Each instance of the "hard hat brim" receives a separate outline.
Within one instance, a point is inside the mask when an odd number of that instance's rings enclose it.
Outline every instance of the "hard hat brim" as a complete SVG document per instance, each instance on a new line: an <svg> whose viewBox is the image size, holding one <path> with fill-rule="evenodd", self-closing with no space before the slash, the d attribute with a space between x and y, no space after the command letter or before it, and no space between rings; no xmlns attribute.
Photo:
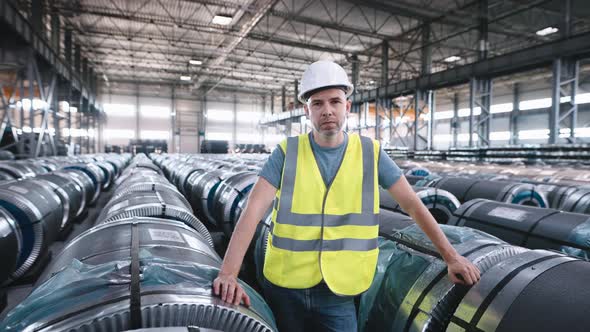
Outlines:
<svg viewBox="0 0 590 332"><path fill-rule="evenodd" d="M347 98L352 94L353 90L354 89L352 84L347 85L339 84L337 85L332 85L320 87L307 91L300 92L298 98L299 102L306 103L312 95L319 92L324 90L336 88L341 89L345 92L346 98Z"/></svg>

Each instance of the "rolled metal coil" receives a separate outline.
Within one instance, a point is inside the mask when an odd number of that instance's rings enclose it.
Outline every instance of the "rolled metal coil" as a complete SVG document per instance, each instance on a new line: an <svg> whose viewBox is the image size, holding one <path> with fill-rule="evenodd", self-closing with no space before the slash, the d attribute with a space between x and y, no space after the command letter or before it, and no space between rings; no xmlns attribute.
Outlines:
<svg viewBox="0 0 590 332"><path fill-rule="evenodd" d="M428 209L438 223L442 224L446 224L453 215L453 213L461 204L454 195L447 191L441 189L433 188L418 187L414 186L413 188L416 194ZM394 212L406 214L398 203L391 196L387 190L380 188L380 207Z"/></svg>
<svg viewBox="0 0 590 332"><path fill-rule="evenodd" d="M7 174L15 179L26 178L30 178L36 175L33 169L32 169L26 165L19 164L16 162L0 162L0 171Z"/></svg>
<svg viewBox="0 0 590 332"><path fill-rule="evenodd" d="M380 209L379 218L379 233L383 235L390 235L416 223L411 217L404 214L394 212L384 209Z"/></svg>
<svg viewBox="0 0 590 332"><path fill-rule="evenodd" d="M202 169L198 169L196 170L190 174L185 182L185 186L184 187L181 191L185 196L189 202L192 201L192 189L201 178L201 175L207 172L208 172L208 170Z"/></svg>
<svg viewBox="0 0 590 332"><path fill-rule="evenodd" d="M51 185L53 190L59 197L64 207L64 211L68 210L68 213L64 213L64 220L62 224L62 229L66 224L66 223L81 215L85 206L84 198L84 190L80 184L71 177L64 177L54 173L40 175L35 178L46 180Z"/></svg>
<svg viewBox="0 0 590 332"><path fill-rule="evenodd" d="M579 332L586 331L590 325L590 316L586 313L590 305L590 289L586 286L590 272L590 263L544 250L533 250L524 252L505 259L482 275L481 280L467 291L454 313L446 331L494 331L498 332L519 331L536 331L545 332L561 330Z"/></svg>
<svg viewBox="0 0 590 332"><path fill-rule="evenodd" d="M10 277L16 269L19 258L23 249L23 236L16 220L6 209L0 207L0 265L3 269L0 269L0 285L10 278Z"/></svg>
<svg viewBox="0 0 590 332"><path fill-rule="evenodd" d="M15 162L16 164L20 166L24 166L31 170L35 175L45 174L49 172L50 170L46 168L40 163L38 161L34 161L29 159L30 160L19 160Z"/></svg>
<svg viewBox="0 0 590 332"><path fill-rule="evenodd" d="M0 169L0 181L5 181L14 180L15 178L15 177L8 173L7 173Z"/></svg>
<svg viewBox="0 0 590 332"><path fill-rule="evenodd" d="M543 249L562 250L569 253L572 249L576 249L584 257L590 257L590 236L588 232L590 228L590 219L588 215L567 212L551 209L522 206L482 199L476 199L466 203L454 212L453 218L449 221L449 225L463 226L481 230L497 237L509 243L533 249Z"/></svg>
<svg viewBox="0 0 590 332"><path fill-rule="evenodd" d="M102 190L108 190L114 182L117 175L116 174L116 170L114 165L108 162L104 161L94 163L101 169L103 176L103 180L101 186Z"/></svg>
<svg viewBox="0 0 590 332"><path fill-rule="evenodd" d="M590 186L580 186L578 187L566 189L565 198L563 202L559 208L565 211L586 214L590 214Z"/></svg>
<svg viewBox="0 0 590 332"><path fill-rule="evenodd" d="M466 178L450 177L440 178L430 186L448 191L456 197L462 203L473 199L480 198L490 199L496 201L522 205L542 207L548 207L549 204L544 194L536 189L535 185L512 182L506 182L482 180Z"/></svg>
<svg viewBox="0 0 590 332"><path fill-rule="evenodd" d="M220 183L218 188L215 193L211 210L214 219L217 223L217 225L227 236L231 236L241 214L242 210L245 206L245 202L248 198L249 194L257 179L257 173L246 171L231 175L226 179Z"/></svg>
<svg viewBox="0 0 590 332"><path fill-rule="evenodd" d="M58 277L73 260L92 266L129 263L133 227L137 228L139 252L150 252L147 258L139 257L141 266L168 270L168 262L174 262L170 269L177 269L179 265L185 265L189 268L202 270L203 277L208 277L221 267L221 259L199 233L179 222L154 218L133 218L115 223L99 225L81 234L69 243L53 261L39 280L39 286L53 276ZM189 276L188 281L168 280L164 282L140 283L141 326L147 328L197 325L204 328L226 331L243 331L270 332L276 329L269 309L260 298L249 307L226 304L213 295L210 284L203 286L206 281L191 284ZM84 288L81 295L65 291L65 286L52 293L58 294L55 302L69 303L75 299L77 306L58 305L39 314L29 327L39 331L122 331L130 328L130 296L129 278L115 277L122 280L105 289ZM151 257L158 259L157 264L152 263ZM102 296L93 296L99 290ZM123 270L129 269L124 265Z"/></svg>
<svg viewBox="0 0 590 332"><path fill-rule="evenodd" d="M214 199L216 191L222 181L232 175L232 173L224 170L215 170L202 174L196 179L194 179L194 185L191 189L191 204L195 213L199 219L204 220L213 226L217 224L212 214L213 199Z"/></svg>
<svg viewBox="0 0 590 332"><path fill-rule="evenodd" d="M115 188L118 188L122 183L126 181L131 177L136 176L141 177L158 178L162 178L161 173L155 171L150 169L142 168L136 168L128 167L121 175L121 176L117 178L114 184Z"/></svg>
<svg viewBox="0 0 590 332"><path fill-rule="evenodd" d="M86 207L86 206L90 204L96 192L96 188L90 177L84 172L80 170L74 169L61 169L52 173L67 180L72 180L82 189L81 193L82 203L80 209L76 212L76 217L81 215Z"/></svg>
<svg viewBox="0 0 590 332"><path fill-rule="evenodd" d="M405 175L405 177L407 180L411 185L415 185L420 181L424 180L425 177L423 176Z"/></svg>
<svg viewBox="0 0 590 332"><path fill-rule="evenodd" d="M15 271L11 273L8 282L12 281L24 275L34 264L41 255L56 238L61 228L63 209L60 205L60 200L44 180L37 180L29 179L6 183L0 186L0 206L7 210L17 221L22 235L23 243Z"/></svg>
<svg viewBox="0 0 590 332"><path fill-rule="evenodd" d="M85 173L92 181L95 190L89 204L95 203L101 193L101 189L104 182L104 174L102 170L97 166L89 163L79 164L70 165L63 168L67 170L72 169L79 170Z"/></svg>
<svg viewBox="0 0 590 332"><path fill-rule="evenodd" d="M410 168L405 171L405 175L416 176L421 176L423 177L428 176L432 173L429 170L423 167L413 167L411 168Z"/></svg>
<svg viewBox="0 0 590 332"><path fill-rule="evenodd" d="M192 174L201 170L197 164L186 164L177 172L175 181L170 181L184 194L186 194L185 190L187 181L190 176Z"/></svg>
<svg viewBox="0 0 590 332"><path fill-rule="evenodd" d="M176 195L171 194L167 192L138 192L109 201L97 219L97 223L108 223L117 221L123 219L135 217L153 217L177 220L181 221L201 233L207 240L209 244L213 247L213 241L206 227L193 215L187 202L182 200Z"/></svg>

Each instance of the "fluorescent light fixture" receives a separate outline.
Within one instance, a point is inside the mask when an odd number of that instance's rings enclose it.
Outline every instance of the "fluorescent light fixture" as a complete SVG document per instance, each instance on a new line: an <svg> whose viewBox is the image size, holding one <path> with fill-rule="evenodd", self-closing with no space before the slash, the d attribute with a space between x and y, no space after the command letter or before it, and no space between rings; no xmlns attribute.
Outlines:
<svg viewBox="0 0 590 332"><path fill-rule="evenodd" d="M559 29L554 27L546 27L546 28L536 31L536 34L540 36L546 36L555 33L559 31Z"/></svg>
<svg viewBox="0 0 590 332"><path fill-rule="evenodd" d="M71 113L77 113L77 107L69 107L68 112Z"/></svg>
<svg viewBox="0 0 590 332"><path fill-rule="evenodd" d="M180 78L181 81L189 81L191 80L191 76L181 75Z"/></svg>
<svg viewBox="0 0 590 332"><path fill-rule="evenodd" d="M170 116L170 108L168 107L154 106L149 106L145 105L147 106L141 106L140 109L140 113L142 117L151 118L169 118Z"/></svg>
<svg viewBox="0 0 590 332"><path fill-rule="evenodd" d="M448 63L456 62L462 59L461 57L455 55L447 57L442 61L444 61Z"/></svg>
<svg viewBox="0 0 590 332"><path fill-rule="evenodd" d="M189 62L190 65L201 65L202 63L202 61L193 59L190 59Z"/></svg>
<svg viewBox="0 0 590 332"><path fill-rule="evenodd" d="M215 15L212 21L213 24L224 25L229 25L232 21L232 16L226 15L221 15L217 14L219 15Z"/></svg>
<svg viewBox="0 0 590 332"><path fill-rule="evenodd" d="M504 103L502 104L496 104L491 106L490 109L490 113L494 114L511 112L513 109L513 103Z"/></svg>
<svg viewBox="0 0 590 332"><path fill-rule="evenodd" d="M258 112L244 111L238 111L237 114L237 121L240 122L258 122L262 116L262 113Z"/></svg>

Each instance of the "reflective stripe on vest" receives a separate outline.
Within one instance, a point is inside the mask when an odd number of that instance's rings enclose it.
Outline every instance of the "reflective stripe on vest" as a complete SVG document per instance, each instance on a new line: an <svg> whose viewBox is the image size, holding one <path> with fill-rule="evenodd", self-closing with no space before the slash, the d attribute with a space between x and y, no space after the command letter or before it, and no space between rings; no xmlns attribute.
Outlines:
<svg viewBox="0 0 590 332"><path fill-rule="evenodd" d="M375 149L377 144L371 139L353 134L349 134L349 142L353 146L347 146L342 161L346 165L343 170L338 169L332 182L322 187L318 182L324 183L319 170L309 165L310 160L316 162L308 137L291 137L287 139L281 187L277 194L273 208L273 221L271 225L264 272L267 279L277 285L289 288L305 288L314 286L323 278L334 293L346 295L354 295L366 290L372 281L378 252L378 206L375 205L378 199L376 172L379 150ZM333 183L338 179L338 192L330 191ZM317 200L323 193L323 200L320 214ZM298 197L298 203L299 212L294 211L294 197ZM297 169L298 162L303 162L304 173ZM294 190L302 186L304 190L295 196ZM348 203L343 207L337 202L347 199ZM343 214L328 214L328 211L339 211ZM350 183L346 180L346 176L354 176ZM313 207L308 208L306 203L313 203ZM301 147L299 142L304 142L306 146ZM347 152L351 153L347 159ZM313 198L304 195L310 194Z"/></svg>

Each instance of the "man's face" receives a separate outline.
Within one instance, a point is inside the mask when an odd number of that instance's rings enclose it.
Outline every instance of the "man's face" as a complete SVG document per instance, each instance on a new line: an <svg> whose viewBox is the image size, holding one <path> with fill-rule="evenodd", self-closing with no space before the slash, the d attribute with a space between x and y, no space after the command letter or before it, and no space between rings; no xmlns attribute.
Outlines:
<svg viewBox="0 0 590 332"><path fill-rule="evenodd" d="M320 135L333 136L339 133L342 129L347 118L351 106L351 102L347 101L345 93L342 89L336 88L331 88L316 93L312 95L304 106L304 109L314 128Z"/></svg>

